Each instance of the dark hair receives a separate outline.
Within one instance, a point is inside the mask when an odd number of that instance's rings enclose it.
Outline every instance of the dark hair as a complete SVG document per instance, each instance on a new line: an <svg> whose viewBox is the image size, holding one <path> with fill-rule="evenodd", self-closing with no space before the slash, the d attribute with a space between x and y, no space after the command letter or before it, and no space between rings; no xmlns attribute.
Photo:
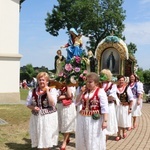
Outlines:
<svg viewBox="0 0 150 150"><path fill-rule="evenodd" d="M131 83L130 78L132 75L135 77L135 82L139 81L139 77L135 74L134 73L130 75L129 78L129 85Z"/></svg>
<svg viewBox="0 0 150 150"><path fill-rule="evenodd" d="M124 78L125 81L125 76L123 75L118 75L117 78L117 80L121 80L119 79Z"/></svg>

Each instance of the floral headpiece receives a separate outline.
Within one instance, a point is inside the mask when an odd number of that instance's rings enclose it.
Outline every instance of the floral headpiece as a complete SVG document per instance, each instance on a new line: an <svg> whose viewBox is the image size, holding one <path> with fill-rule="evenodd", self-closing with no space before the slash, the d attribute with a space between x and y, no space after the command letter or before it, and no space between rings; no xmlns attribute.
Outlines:
<svg viewBox="0 0 150 150"><path fill-rule="evenodd" d="M100 81L107 81L108 79L107 75L102 73L100 75Z"/></svg>
<svg viewBox="0 0 150 150"><path fill-rule="evenodd" d="M104 82L105 81L111 81L112 79L112 74L110 70L108 69L103 69L100 74L100 81Z"/></svg>

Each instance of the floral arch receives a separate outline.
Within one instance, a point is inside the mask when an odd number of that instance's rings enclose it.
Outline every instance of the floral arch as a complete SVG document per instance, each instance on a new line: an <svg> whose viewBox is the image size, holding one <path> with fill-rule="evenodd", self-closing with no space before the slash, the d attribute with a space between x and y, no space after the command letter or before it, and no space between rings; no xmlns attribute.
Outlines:
<svg viewBox="0 0 150 150"><path fill-rule="evenodd" d="M129 59L129 55L127 46L125 42L121 39L116 36L108 36L102 40L98 45L95 52L95 55L98 61L98 68L97 72L100 73L101 70L107 67L104 65L103 67L103 63L105 63L103 58L105 58L104 53L105 55L106 51L110 52L112 52L110 51L115 52L117 59L118 59L116 64L119 63L116 69L118 70L114 73L115 75L120 74L125 74L125 60L128 60Z"/></svg>

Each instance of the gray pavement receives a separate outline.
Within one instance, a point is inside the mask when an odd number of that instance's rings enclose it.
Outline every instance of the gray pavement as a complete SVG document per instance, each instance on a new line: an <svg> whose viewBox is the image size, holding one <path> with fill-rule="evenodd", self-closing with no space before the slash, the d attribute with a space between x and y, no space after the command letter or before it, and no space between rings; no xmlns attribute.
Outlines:
<svg viewBox="0 0 150 150"><path fill-rule="evenodd" d="M139 123L138 127L135 129L127 132L128 136L124 139L122 139L119 141L115 141L115 135L110 137L108 141L107 142L107 150L150 150L150 103L143 103L142 114L142 116L138 118ZM66 148L66 150L75 150L75 138L73 134L72 135L71 140L70 142ZM52 150L60 150L58 149L60 148L56 147ZM61 142L58 144L61 145Z"/></svg>

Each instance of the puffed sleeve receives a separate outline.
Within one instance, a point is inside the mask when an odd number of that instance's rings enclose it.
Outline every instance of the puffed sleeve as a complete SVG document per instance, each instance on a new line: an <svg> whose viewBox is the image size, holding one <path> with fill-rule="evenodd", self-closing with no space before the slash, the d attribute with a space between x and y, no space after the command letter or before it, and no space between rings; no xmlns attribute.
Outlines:
<svg viewBox="0 0 150 150"><path fill-rule="evenodd" d="M117 88L116 84L113 84L111 89L110 92L109 96L116 97L116 94Z"/></svg>
<svg viewBox="0 0 150 150"><path fill-rule="evenodd" d="M139 82L137 82L137 93L142 94L143 94L144 90L143 89L143 83Z"/></svg>
<svg viewBox="0 0 150 150"><path fill-rule="evenodd" d="M72 93L73 97L72 99L74 103L75 101L77 92L76 94L76 87L74 86L70 87L67 88L71 88L70 89Z"/></svg>
<svg viewBox="0 0 150 150"><path fill-rule="evenodd" d="M119 105L120 101L117 95L117 85L115 84L114 83L110 91L110 95L108 95L114 97L115 101L116 101L116 105Z"/></svg>
<svg viewBox="0 0 150 150"><path fill-rule="evenodd" d="M26 101L26 106L27 106L31 105L32 101L32 91L34 90L30 89L32 90L29 90Z"/></svg>
<svg viewBox="0 0 150 150"><path fill-rule="evenodd" d="M132 91L130 87L128 87L127 90L128 99L129 101L133 101L134 97Z"/></svg>
<svg viewBox="0 0 150 150"><path fill-rule="evenodd" d="M101 88L98 93L98 97L100 98L100 102L101 112L102 114L107 113L109 112L108 107L108 99L106 93L103 88Z"/></svg>
<svg viewBox="0 0 150 150"><path fill-rule="evenodd" d="M56 89L57 88L52 88L50 91L50 93L54 100L55 106L57 102L58 92Z"/></svg>

